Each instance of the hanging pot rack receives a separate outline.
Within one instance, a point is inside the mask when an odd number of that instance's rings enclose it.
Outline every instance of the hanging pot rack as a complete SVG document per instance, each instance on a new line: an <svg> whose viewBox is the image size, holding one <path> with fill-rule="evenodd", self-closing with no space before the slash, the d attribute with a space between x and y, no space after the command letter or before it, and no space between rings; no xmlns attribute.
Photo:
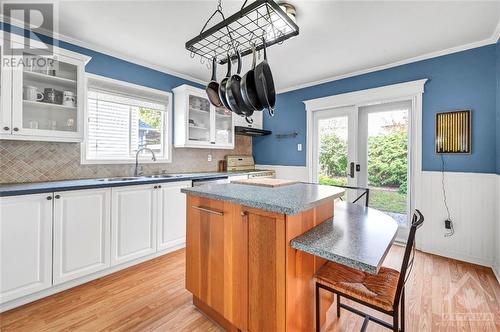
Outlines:
<svg viewBox="0 0 500 332"><path fill-rule="evenodd" d="M242 57L252 53L252 46L255 45L256 51L260 50L264 47L262 39L267 47L283 43L283 41L299 34L299 29L295 22L272 0L257 0L247 5L247 0L243 4L239 11L227 18L223 15L221 2L219 0L217 9L209 18L203 27L199 35L186 42L185 46L193 58L197 55L201 57L201 61L209 63L214 57L219 64L223 64L227 62L227 53L232 54L231 58L236 59L236 50L239 50ZM207 25L215 16L220 16L222 21L207 29Z"/></svg>

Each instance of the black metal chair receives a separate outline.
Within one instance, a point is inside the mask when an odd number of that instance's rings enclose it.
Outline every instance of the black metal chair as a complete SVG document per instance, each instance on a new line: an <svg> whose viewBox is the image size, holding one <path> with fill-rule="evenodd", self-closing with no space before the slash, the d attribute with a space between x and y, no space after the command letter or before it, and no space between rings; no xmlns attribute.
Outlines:
<svg viewBox="0 0 500 332"><path fill-rule="evenodd" d="M344 185L334 185L335 187L339 187L347 189L358 190L363 190L364 192L355 199L352 203L356 203L357 202L364 196L366 197L365 202L365 206L368 207L369 203L369 193L370 189L365 187L348 186ZM342 200L342 198L339 199Z"/></svg>
<svg viewBox="0 0 500 332"><path fill-rule="evenodd" d="M336 295L337 317L340 317L340 309L343 308L365 318L360 331L365 331L370 320L371 321L398 332L405 330L405 284L411 272L415 257L415 238L416 230L424 223L424 218L419 210L415 210L403 258L402 266L400 271L385 267L381 267L377 275L372 275L332 262L327 263L315 274L316 331L320 331L320 302L319 293L320 289L330 291ZM391 316L393 320L392 324L386 322L340 302L341 296Z"/></svg>

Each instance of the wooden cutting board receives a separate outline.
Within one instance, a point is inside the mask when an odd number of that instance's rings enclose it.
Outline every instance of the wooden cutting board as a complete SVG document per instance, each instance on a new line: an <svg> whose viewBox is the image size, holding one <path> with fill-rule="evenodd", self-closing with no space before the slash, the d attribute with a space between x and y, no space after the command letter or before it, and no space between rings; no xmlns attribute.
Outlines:
<svg viewBox="0 0 500 332"><path fill-rule="evenodd" d="M257 186L270 187L274 188L275 187L279 187L298 183L301 181L293 180L278 179L270 178L255 178L251 179L237 180L231 181L231 183L240 184L252 185Z"/></svg>

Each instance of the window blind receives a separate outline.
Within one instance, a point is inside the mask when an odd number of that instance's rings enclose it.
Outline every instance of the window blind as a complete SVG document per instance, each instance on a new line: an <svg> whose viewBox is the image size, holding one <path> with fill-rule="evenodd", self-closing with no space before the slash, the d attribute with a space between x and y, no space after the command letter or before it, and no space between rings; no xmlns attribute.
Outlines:
<svg viewBox="0 0 500 332"><path fill-rule="evenodd" d="M127 160L135 157L135 153L139 147L146 146L145 132L154 132L156 136L163 137L163 114L159 125L157 122L152 125L140 118L140 111L146 109L150 112L159 112L163 113L168 107L164 104L138 97L90 88L88 92L87 115L88 126L87 139L87 159L102 160ZM163 153L163 140L158 139L159 144L154 145L156 153ZM141 141L141 133L143 137Z"/></svg>

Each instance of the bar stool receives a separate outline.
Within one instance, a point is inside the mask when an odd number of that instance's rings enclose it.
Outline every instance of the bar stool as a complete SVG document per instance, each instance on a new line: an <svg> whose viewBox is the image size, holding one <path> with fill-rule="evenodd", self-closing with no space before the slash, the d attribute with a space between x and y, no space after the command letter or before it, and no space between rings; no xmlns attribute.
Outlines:
<svg viewBox="0 0 500 332"><path fill-rule="evenodd" d="M343 308L365 318L360 331L365 331L370 320L394 331L405 331L405 293L404 288L412 269L415 256L415 238L416 230L424 223L424 218L419 210L415 210L403 258L402 266L400 271L385 267L381 267L377 275L373 275L332 262L328 262L315 274L316 331L320 331L320 307L319 290L321 289L329 291L336 295L337 317L340 317L340 309ZM393 325L340 302L341 296L393 317Z"/></svg>

